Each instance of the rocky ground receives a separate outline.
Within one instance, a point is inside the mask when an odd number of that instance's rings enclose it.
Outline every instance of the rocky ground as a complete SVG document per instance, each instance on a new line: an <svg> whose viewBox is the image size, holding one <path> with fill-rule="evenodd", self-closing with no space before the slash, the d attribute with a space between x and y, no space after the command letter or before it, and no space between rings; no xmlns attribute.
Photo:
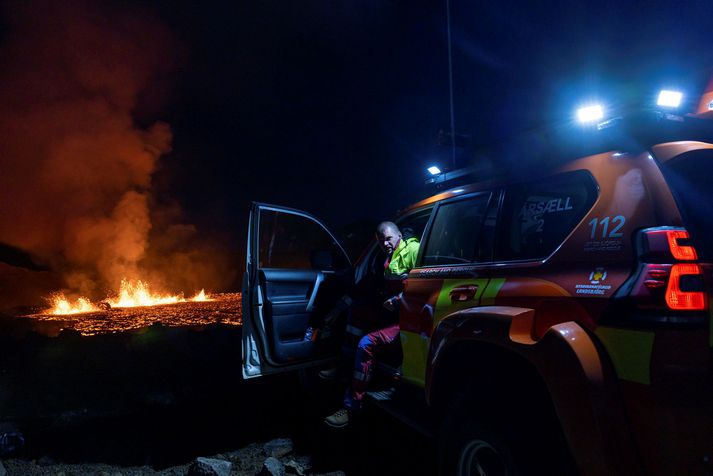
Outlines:
<svg viewBox="0 0 713 476"><path fill-rule="evenodd" d="M149 474L174 475L338 475L359 476L396 475L423 476L434 474L433 443L391 417L369 407L347 430L334 430L323 424L323 418L340 406L345 384L326 383L315 377L317 368L305 373L292 372L245 381L241 376L239 295L234 293L208 303L190 303L145 311L107 311L87 319L17 318L9 315L0 321L0 426L6 419L21 428L27 442L19 454L1 461L0 475L128 475ZM175 320L168 311L178 313L189 322Z"/></svg>
<svg viewBox="0 0 713 476"><path fill-rule="evenodd" d="M293 440L285 438L262 443L254 443L238 450L204 457L198 457L190 463L169 467L158 471L148 466L138 466L126 467L99 463L93 464L74 464L58 463L47 457L38 460L8 459L0 462L0 476L137 476L150 475L173 476L285 476L289 475L304 476L338 476L346 474L340 470L326 473L317 473L312 471L311 457L295 454Z"/></svg>
<svg viewBox="0 0 713 476"><path fill-rule="evenodd" d="M206 393L187 402L154 401L129 414L96 416L78 411L53 419L23 426L26 445L18 455L1 461L0 475L98 475L107 476L154 475L243 475L247 476L330 475L366 476L389 475L425 476L435 474L433 442L371 405L346 429L333 429L323 424L323 418L340 404L342 386L320 382L306 391L299 376L288 374L244 382L228 372L220 383L215 377Z"/></svg>

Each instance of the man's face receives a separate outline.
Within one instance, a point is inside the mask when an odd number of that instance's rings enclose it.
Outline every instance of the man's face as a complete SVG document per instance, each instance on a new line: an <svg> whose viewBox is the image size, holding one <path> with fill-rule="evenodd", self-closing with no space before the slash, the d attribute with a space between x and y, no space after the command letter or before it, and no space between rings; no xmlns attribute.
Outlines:
<svg viewBox="0 0 713 476"><path fill-rule="evenodd" d="M377 231L376 236L377 242L381 250L387 255L391 255L396 248L402 236L400 232L390 227L388 227L378 230Z"/></svg>

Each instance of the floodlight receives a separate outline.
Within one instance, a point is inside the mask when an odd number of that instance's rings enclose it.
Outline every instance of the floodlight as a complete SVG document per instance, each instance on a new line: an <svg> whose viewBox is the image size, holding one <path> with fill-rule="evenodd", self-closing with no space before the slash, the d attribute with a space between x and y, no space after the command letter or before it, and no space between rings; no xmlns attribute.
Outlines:
<svg viewBox="0 0 713 476"><path fill-rule="evenodd" d="M429 166L427 170L431 175L435 176L441 174L441 170L436 166Z"/></svg>
<svg viewBox="0 0 713 476"><path fill-rule="evenodd" d="M598 105L593 105L579 108L577 111L577 116L578 120L582 123L589 123L594 122L600 120L604 117L603 106L596 104Z"/></svg>
<svg viewBox="0 0 713 476"><path fill-rule="evenodd" d="M658 97L657 101L657 105L660 106L675 108L679 107L681 103L683 95L680 91L665 90L661 90Z"/></svg>

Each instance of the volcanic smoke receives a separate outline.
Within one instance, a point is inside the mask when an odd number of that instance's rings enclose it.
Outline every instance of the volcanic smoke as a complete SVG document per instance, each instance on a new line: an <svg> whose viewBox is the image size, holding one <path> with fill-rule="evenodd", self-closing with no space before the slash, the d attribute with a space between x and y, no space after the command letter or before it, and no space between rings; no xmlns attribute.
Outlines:
<svg viewBox="0 0 713 476"><path fill-rule="evenodd" d="M103 299L108 289L117 290L122 279L135 280L165 274L163 269L144 270L142 265L153 253L162 257L154 260L172 268L172 274L190 273L191 262L182 254L184 269L176 269L170 255L174 250L151 249L150 235L193 228L189 225L171 223L164 229L154 229L151 184L159 159L171 150L172 133L168 124L158 121L139 126L134 116L148 90L161 90L155 86L176 69L175 41L168 29L153 19L148 12L132 10L120 3L46 1L13 2L3 11L8 27L0 45L0 135L0 241L30 252L36 261L60 271L67 291Z"/></svg>

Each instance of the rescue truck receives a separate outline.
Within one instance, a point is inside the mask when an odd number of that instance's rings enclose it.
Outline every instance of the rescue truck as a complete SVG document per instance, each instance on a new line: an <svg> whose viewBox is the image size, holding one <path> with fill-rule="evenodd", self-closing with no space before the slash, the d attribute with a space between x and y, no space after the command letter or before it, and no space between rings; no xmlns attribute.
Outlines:
<svg viewBox="0 0 713 476"><path fill-rule="evenodd" d="M407 418L405 407L422 401L438 436L439 470L444 475L580 474L584 475L703 474L713 473L713 400L711 366L713 339L710 298L713 288L712 222L713 124L707 95L696 113L679 114L668 105L609 118L593 109L581 117L592 121L591 140L573 139L570 148L548 149L548 160L512 177L460 186L434 195L406 209L393 221L421 236L418 263L405 280L400 312L402 362L394 371L400 379L397 391L386 406ZM339 347L302 339L306 328L332 306L348 288L383 272L383 257L374 244L353 265L323 221L306 212L255 202L251 213L243 301L243 376L247 378L322 364L334 358ZM523 163L531 159L523 149Z"/></svg>

